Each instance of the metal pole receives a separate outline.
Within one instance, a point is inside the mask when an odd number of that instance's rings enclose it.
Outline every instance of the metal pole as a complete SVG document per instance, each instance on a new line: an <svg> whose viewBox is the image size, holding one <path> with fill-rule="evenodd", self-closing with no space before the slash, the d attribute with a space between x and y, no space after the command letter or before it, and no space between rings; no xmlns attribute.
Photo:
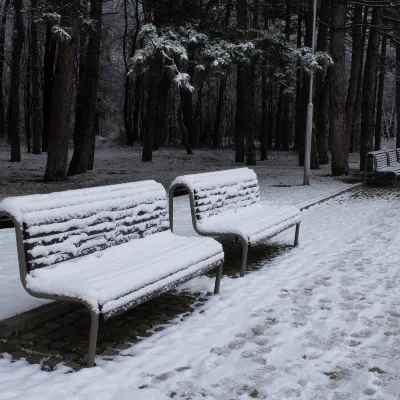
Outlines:
<svg viewBox="0 0 400 400"><path fill-rule="evenodd" d="M306 134L305 137L305 149L304 172L303 185L309 185L310 175L310 169L311 147L312 132L313 118L313 90L314 70L311 68L310 75L309 100L309 104L307 106ZM316 25L316 12L317 0L313 0L313 16L312 39L312 54L315 54L315 47Z"/></svg>

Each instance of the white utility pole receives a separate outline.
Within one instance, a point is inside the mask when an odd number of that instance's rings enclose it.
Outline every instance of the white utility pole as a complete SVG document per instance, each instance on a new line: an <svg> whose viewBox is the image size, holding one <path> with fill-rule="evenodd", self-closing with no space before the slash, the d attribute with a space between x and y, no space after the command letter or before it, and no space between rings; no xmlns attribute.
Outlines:
<svg viewBox="0 0 400 400"><path fill-rule="evenodd" d="M310 75L309 99L309 103L307 106L306 134L305 137L305 151L304 168L304 172L303 185L309 185L310 175L310 169L311 147L312 132L313 118L313 90L314 72L315 74L314 68L311 68ZM313 16L312 39L312 54L315 55L315 48L316 26L316 18L317 0L313 0Z"/></svg>

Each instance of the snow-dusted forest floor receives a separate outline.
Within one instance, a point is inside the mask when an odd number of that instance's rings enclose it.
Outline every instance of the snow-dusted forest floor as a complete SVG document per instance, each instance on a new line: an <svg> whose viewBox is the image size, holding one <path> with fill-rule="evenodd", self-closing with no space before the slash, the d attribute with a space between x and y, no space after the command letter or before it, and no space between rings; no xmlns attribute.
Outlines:
<svg viewBox="0 0 400 400"><path fill-rule="evenodd" d="M69 373L70 369L62 365L51 372L42 371L39 364L30 364L23 359L14 362L6 353L0 360L0 399L101 399L250 399L397 399L400 392L400 312L400 277L398 249L400 245L400 234L397 228L400 215L398 188L381 188L361 189L303 211L299 247L286 249L262 261L261 268L250 271L243 279L235 279L230 275L223 275L220 295L208 297L208 301L183 318L179 316L165 326L164 330L156 332L122 352L111 361L98 357L97 367ZM41 175L40 164L26 161L25 168L30 170L26 175L22 165L2 173L1 194L6 195L60 190L89 184L94 185L152 178L167 184L177 175L186 172L234 167L226 152L197 152L193 160L179 152L166 150L157 154L153 164L141 164L138 150L98 151L96 171L61 185L47 185L35 182ZM311 187L301 187L302 169L296 166L296 157L274 151L268 161L254 168L259 176L263 198L296 205L346 186L341 180L328 177L328 167L314 172ZM18 275L16 252L11 229L0 230L1 312L14 303L25 306L33 299L24 294ZM187 198L176 198L177 233L191 234ZM213 277L202 276L184 285L180 291L206 294L213 286ZM292 244L294 230L287 230L272 240L273 244ZM13 184L10 180L18 180L18 174L27 181ZM5 306L3 292L9 297ZM6 153L0 153L2 162Z"/></svg>
<svg viewBox="0 0 400 400"><path fill-rule="evenodd" d="M23 360L12 362L7 354L0 361L1 399L18 399L25 397L31 399L118 399L252 399L397 399L400 391L399 325L400 285L399 256L400 234L397 228L400 215L398 190L379 188L347 194L303 212L300 247L288 249L242 279L222 278L220 295L212 297L183 320L178 317L163 330L153 334L109 361L98 358L97 367L67 374L68 368L61 366L53 372L42 372L39 365L31 365ZM212 286L212 278L202 277L189 282L181 290L206 293ZM274 242L292 244L293 234L291 230L280 235Z"/></svg>

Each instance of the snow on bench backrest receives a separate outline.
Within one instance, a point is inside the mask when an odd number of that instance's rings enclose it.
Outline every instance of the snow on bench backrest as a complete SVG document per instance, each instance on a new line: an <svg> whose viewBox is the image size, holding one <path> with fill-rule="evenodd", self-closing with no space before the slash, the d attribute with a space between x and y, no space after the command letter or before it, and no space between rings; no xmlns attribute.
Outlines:
<svg viewBox="0 0 400 400"><path fill-rule="evenodd" d="M377 151L368 153L370 155L374 156L374 157L376 161L376 170L378 170L388 166L388 164L387 155L385 151Z"/></svg>
<svg viewBox="0 0 400 400"><path fill-rule="evenodd" d="M0 205L0 209L4 210L16 218L22 229L27 268L27 272L34 269L43 267L92 253L113 246L169 229L166 192L162 185L154 181L144 181L131 183L108 186L74 190L48 194L17 197L5 199Z"/></svg>
<svg viewBox="0 0 400 400"><path fill-rule="evenodd" d="M179 177L171 184L176 185L181 184L187 186L193 194L196 214L196 219L199 220L222 213L228 210L233 210L260 202L260 194L257 176L253 170L248 168L238 168L240 169L227 170L215 172L187 175Z"/></svg>
<svg viewBox="0 0 400 400"><path fill-rule="evenodd" d="M387 156L389 161L389 165L392 166L398 163L397 157L396 150L390 150L388 151L387 152Z"/></svg>

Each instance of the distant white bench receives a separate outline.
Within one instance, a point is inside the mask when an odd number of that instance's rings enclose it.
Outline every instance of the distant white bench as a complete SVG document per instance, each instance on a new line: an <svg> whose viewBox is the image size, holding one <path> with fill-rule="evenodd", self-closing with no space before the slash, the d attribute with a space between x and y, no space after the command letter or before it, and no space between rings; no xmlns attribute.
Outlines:
<svg viewBox="0 0 400 400"><path fill-rule="evenodd" d="M209 238L175 236L169 228L166 191L162 185L154 181L140 182L38 195L9 198L0 203L0 214L11 218L14 223L16 233L21 281L25 289L33 296L81 303L89 309L91 314L91 328L89 341L88 366L94 365L99 319L107 319L143 303L182 284L187 281L212 269L218 268L214 291L218 294L224 256L221 244Z"/></svg>
<svg viewBox="0 0 400 400"><path fill-rule="evenodd" d="M385 151L381 150L367 153L366 158L366 167L364 173L364 185L367 181L367 171L369 163L369 159L372 159L372 171L375 175L377 177L384 175L394 175L394 184L396 184L397 176L400 176L400 165L398 156L398 152L395 150L389 150Z"/></svg>
<svg viewBox="0 0 400 400"><path fill-rule="evenodd" d="M193 227L198 234L206 236L234 238L239 237L243 245L241 276L245 274L247 259L248 247L268 239L291 227L296 226L294 246L298 244L300 221L300 209L290 205L281 205L270 202L261 202L258 180L254 170L247 168L180 176L171 183L169 198L170 222L173 230L173 205L174 191L184 188L188 191L189 195Z"/></svg>

